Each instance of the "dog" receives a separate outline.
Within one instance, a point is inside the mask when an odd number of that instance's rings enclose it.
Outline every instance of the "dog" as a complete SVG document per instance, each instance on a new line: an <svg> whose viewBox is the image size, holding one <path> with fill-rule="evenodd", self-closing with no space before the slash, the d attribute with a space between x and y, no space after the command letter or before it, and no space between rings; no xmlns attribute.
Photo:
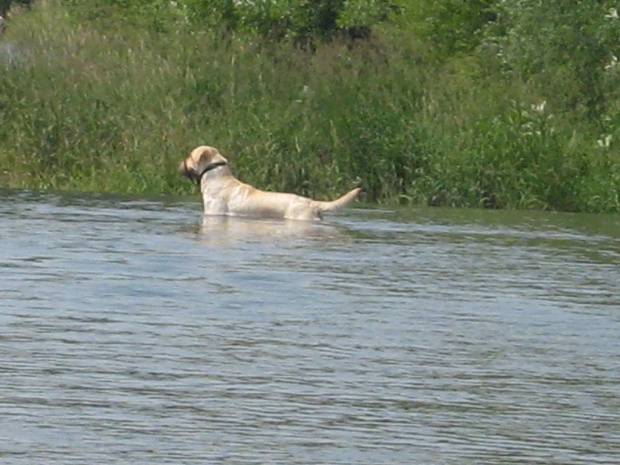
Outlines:
<svg viewBox="0 0 620 465"><path fill-rule="evenodd" d="M204 215L249 216L263 218L273 218L310 221L322 219L323 214L335 212L353 201L361 191L360 187L354 189L334 201L319 201L289 193L269 192L260 190L242 182L235 178L230 169L228 161L216 148L208 146L200 146L192 150L188 158L180 163L179 168L180 173L196 182L202 191Z"/></svg>

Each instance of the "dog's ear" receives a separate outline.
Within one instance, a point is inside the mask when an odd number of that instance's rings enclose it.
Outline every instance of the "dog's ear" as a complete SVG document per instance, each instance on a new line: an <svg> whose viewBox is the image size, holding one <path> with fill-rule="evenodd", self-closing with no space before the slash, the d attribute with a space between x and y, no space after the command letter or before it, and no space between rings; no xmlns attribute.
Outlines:
<svg viewBox="0 0 620 465"><path fill-rule="evenodd" d="M200 160L201 164L222 163L220 162L228 163L228 160L215 148L209 146L209 149L204 151L202 155Z"/></svg>

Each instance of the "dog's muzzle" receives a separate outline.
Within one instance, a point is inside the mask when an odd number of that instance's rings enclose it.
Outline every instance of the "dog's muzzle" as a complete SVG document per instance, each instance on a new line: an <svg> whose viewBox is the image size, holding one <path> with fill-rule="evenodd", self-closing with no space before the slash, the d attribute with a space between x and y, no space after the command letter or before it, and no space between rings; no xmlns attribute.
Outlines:
<svg viewBox="0 0 620 465"><path fill-rule="evenodd" d="M180 163L178 169L180 173L181 174L189 179L197 182L200 178L200 176L195 169L189 168L185 159L184 161Z"/></svg>

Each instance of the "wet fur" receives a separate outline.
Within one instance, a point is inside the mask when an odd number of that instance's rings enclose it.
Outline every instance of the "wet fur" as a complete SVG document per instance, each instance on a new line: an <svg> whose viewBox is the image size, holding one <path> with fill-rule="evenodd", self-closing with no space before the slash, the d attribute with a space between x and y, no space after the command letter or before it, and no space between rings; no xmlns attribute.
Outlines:
<svg viewBox="0 0 620 465"><path fill-rule="evenodd" d="M215 147L201 146L194 149L187 158L178 166L181 173L199 184L203 199L204 213L208 215L249 216L265 218L278 218L298 220L312 220L321 219L323 214L334 212L345 206L354 200L362 189L357 187L334 201L319 201L289 193L283 193L262 191L240 181L233 176L227 161Z"/></svg>

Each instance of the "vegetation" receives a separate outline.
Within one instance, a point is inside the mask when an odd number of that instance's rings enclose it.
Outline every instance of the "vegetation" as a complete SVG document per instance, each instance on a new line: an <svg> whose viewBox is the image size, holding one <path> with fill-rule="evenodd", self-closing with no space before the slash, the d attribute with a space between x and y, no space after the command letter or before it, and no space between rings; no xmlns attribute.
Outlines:
<svg viewBox="0 0 620 465"><path fill-rule="evenodd" d="M253 2L226 0L78 0L36 1L28 7L0 3L9 26L0 43L0 186L84 190L188 194L196 188L179 177L175 166L195 145L214 144L232 161L237 176L257 186L321 197L334 196L362 178L367 200L411 204L620 212L620 20L613 1L569 0L469 0L265 0Z"/></svg>

